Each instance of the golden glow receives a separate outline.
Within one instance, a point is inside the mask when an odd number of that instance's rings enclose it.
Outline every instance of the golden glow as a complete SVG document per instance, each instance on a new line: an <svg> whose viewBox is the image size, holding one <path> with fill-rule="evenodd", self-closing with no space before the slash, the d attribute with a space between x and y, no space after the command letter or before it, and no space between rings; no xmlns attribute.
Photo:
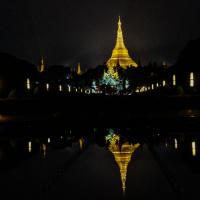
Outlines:
<svg viewBox="0 0 200 200"><path fill-rule="evenodd" d="M123 67L121 68L127 69L127 67L136 67L138 66L135 61L133 61L129 55L127 48L126 48L124 43L123 34L121 26L121 21L119 16L118 27L117 35L116 44L112 52L112 56L111 57L107 62L107 64L108 68L112 68L118 66Z"/></svg>
<svg viewBox="0 0 200 200"><path fill-rule="evenodd" d="M85 139L81 138L79 140L79 145L81 150L83 150L83 146L85 141L83 140Z"/></svg>
<svg viewBox="0 0 200 200"><path fill-rule="evenodd" d="M114 156L115 160L119 167L120 171L122 186L122 190L124 195L126 191L126 180L128 165L131 160L133 152L141 145L139 143L132 145L134 144L130 144L127 142L120 145L120 137L114 134L113 138L109 140L110 142L109 149L112 153Z"/></svg>
<svg viewBox="0 0 200 200"><path fill-rule="evenodd" d="M190 74L190 87L194 87L194 73L192 71Z"/></svg>
<svg viewBox="0 0 200 200"><path fill-rule="evenodd" d="M176 86L176 75L173 75L173 86Z"/></svg>
<svg viewBox="0 0 200 200"><path fill-rule="evenodd" d="M29 154L32 150L32 142L30 140L28 143L28 148Z"/></svg>
<svg viewBox="0 0 200 200"><path fill-rule="evenodd" d="M80 75L82 74L80 63L78 63L77 70L77 74Z"/></svg>
<svg viewBox="0 0 200 200"><path fill-rule="evenodd" d="M43 72L45 68L44 60L43 57L42 57L40 65L38 66L38 70L39 72Z"/></svg>
<svg viewBox="0 0 200 200"><path fill-rule="evenodd" d="M30 83L30 79L28 77L26 81L27 89L30 90L31 88Z"/></svg>
<svg viewBox="0 0 200 200"><path fill-rule="evenodd" d="M176 138L174 140L174 145L175 149L178 149L178 142Z"/></svg>
<svg viewBox="0 0 200 200"><path fill-rule="evenodd" d="M192 154L195 158L196 154L196 142L193 141L192 144Z"/></svg>

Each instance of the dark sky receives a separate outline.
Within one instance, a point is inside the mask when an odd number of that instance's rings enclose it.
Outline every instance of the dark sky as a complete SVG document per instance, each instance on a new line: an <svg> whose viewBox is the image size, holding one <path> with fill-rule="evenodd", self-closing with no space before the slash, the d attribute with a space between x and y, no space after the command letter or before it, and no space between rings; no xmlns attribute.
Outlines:
<svg viewBox="0 0 200 200"><path fill-rule="evenodd" d="M76 62L81 62L83 67L89 68L101 64L109 58L115 43L118 15L121 15L123 28L124 32L125 42L131 56L141 60L144 65L150 61L156 61L160 62L165 61L169 64L173 63L182 49L189 40L199 38L200 36L200 4L199 0L97 0L14 0L1 0L0 9L0 51L7 52L30 61L35 64L38 62L40 55L44 56L48 64L56 64L77 65Z"/></svg>

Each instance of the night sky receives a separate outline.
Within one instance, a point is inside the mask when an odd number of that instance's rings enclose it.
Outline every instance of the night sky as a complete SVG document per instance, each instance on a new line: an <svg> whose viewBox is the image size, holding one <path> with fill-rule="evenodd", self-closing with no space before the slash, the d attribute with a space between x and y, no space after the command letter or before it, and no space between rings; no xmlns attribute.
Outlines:
<svg viewBox="0 0 200 200"><path fill-rule="evenodd" d="M130 54L136 61L139 59L145 64L151 61L155 61L160 62L165 61L169 64L173 64L176 60L179 53L190 39L200 38L200 4L199 0L100 0L56 0L1 0L0 11L0 51L10 53L16 56L27 60L35 64L37 64L42 54L45 58L47 64L63 64L72 66L76 66L79 61L84 68L94 67L105 62L110 56L115 43L118 15L121 15L124 34L125 42Z"/></svg>

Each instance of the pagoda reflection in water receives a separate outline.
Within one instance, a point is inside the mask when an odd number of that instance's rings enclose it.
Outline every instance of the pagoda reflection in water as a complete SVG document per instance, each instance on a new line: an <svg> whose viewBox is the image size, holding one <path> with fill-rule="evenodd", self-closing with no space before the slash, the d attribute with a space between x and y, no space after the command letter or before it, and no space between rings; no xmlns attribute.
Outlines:
<svg viewBox="0 0 200 200"><path fill-rule="evenodd" d="M120 171L122 186L122 190L124 195L126 191L126 181L127 171L129 163L131 160L133 152L141 145L139 143L133 144L128 143L130 142L121 143L120 140L120 136L115 134L111 134L113 135L108 135L106 138L106 142L109 142L109 149L112 153L114 156L115 160L117 163L119 167Z"/></svg>

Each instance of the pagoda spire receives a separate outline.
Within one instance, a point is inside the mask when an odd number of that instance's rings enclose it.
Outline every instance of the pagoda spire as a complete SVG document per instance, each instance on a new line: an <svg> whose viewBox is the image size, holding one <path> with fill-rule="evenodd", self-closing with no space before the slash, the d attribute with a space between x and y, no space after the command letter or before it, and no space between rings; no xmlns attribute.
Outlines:
<svg viewBox="0 0 200 200"><path fill-rule="evenodd" d="M77 70L77 74L80 75L82 74L80 63L78 63Z"/></svg>
<svg viewBox="0 0 200 200"><path fill-rule="evenodd" d="M113 49L111 58L107 61L107 64L108 68L112 67L116 67L118 65L123 68L126 69L129 67L136 67L138 66L135 61L133 61L131 57L130 57L127 49L124 43L123 33L122 29L122 25L120 16L119 15L118 26L116 42L114 49Z"/></svg>
<svg viewBox="0 0 200 200"><path fill-rule="evenodd" d="M44 72L45 68L45 65L43 56L42 55L40 63L38 67L38 71L40 72Z"/></svg>

